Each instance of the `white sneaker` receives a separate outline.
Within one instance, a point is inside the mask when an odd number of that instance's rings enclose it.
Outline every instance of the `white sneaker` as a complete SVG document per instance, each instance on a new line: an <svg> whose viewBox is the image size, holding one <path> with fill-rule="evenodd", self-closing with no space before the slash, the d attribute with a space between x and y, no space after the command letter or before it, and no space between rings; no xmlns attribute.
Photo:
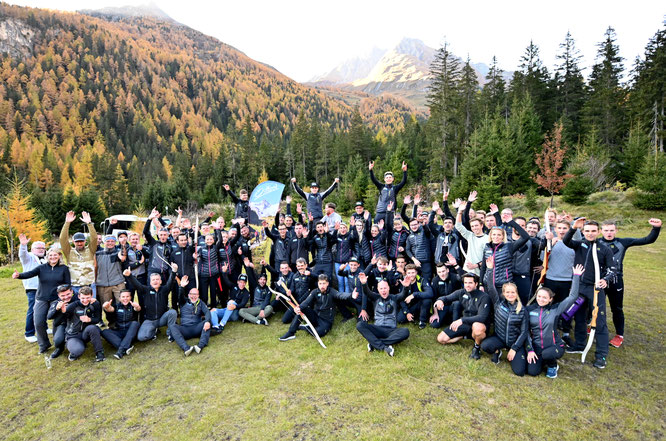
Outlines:
<svg viewBox="0 0 666 441"><path fill-rule="evenodd" d="M194 348L195 351L198 355L201 352L202 348L201 348L197 345L195 345Z"/></svg>
<svg viewBox="0 0 666 441"><path fill-rule="evenodd" d="M51 328L47 328L47 333L48 335L52 335L53 333L52 329Z"/></svg>
<svg viewBox="0 0 666 441"><path fill-rule="evenodd" d="M191 346L186 350L184 351L184 355L187 357L188 356L193 352L194 348L195 347Z"/></svg>
<svg viewBox="0 0 666 441"><path fill-rule="evenodd" d="M25 336L25 340L30 343L34 343L38 341L36 336L32 335L34 336Z"/></svg>

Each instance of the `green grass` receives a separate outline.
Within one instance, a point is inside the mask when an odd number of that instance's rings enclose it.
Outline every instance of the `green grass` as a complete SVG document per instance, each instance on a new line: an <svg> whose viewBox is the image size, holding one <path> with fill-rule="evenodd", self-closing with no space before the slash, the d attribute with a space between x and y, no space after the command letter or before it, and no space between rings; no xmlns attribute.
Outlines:
<svg viewBox="0 0 666 441"><path fill-rule="evenodd" d="M200 439L223 440L416 439L477 439L556 440L613 439L623 440L662 439L666 436L664 333L666 325L666 276L663 271L666 258L666 237L662 236L655 245L629 250L625 263L627 334L622 349L611 348L608 367L602 372L579 362L578 356L564 355L558 379L515 377L506 361L495 367L486 355L478 362L469 361L470 341L444 348L435 342L436 330L410 327L411 338L396 347L396 357L392 359L382 352L366 353L365 343L352 322L336 324L324 341L329 349L323 350L314 339L300 332L295 340L283 343L276 340L286 329L274 316L269 327L233 323L201 353L185 358L180 349L166 341L163 331L156 342L137 344L134 353L120 361L111 358L97 365L90 349L74 364L60 357L48 371L35 345L23 341L25 295L20 282L8 279L12 268L0 269L2 297L0 312L0 366L3 379L0 386L0 438L12 440L185 440ZM647 234L647 213L633 213L632 223L621 230L623 235L637 236Z"/></svg>

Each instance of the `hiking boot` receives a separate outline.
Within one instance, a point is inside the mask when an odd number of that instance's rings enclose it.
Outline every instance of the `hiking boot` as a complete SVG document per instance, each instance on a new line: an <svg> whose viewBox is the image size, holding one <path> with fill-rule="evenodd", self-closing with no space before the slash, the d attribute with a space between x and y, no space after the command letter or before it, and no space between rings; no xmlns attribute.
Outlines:
<svg viewBox="0 0 666 441"><path fill-rule="evenodd" d="M103 351L101 351L96 353L96 357L94 361L97 362L101 362L105 360L105 356Z"/></svg>
<svg viewBox="0 0 666 441"><path fill-rule="evenodd" d="M186 350L184 350L184 354L186 357L190 355L194 350L194 348L195 347L191 346Z"/></svg>
<svg viewBox="0 0 666 441"><path fill-rule="evenodd" d="M620 348L623 342L623 336L617 335L612 339L610 340L609 344L614 347L616 348Z"/></svg>
<svg viewBox="0 0 666 441"><path fill-rule="evenodd" d="M572 354L581 354L583 353L583 349L581 347L580 349L574 346L565 345L565 353Z"/></svg>
<svg viewBox="0 0 666 441"><path fill-rule="evenodd" d="M469 357L470 358L475 360L479 360L481 357L480 351L480 347L476 346L475 345Z"/></svg>
<svg viewBox="0 0 666 441"><path fill-rule="evenodd" d="M604 369L606 366L607 365L606 360L604 357L598 357L600 358L596 358L593 364L594 367L600 369Z"/></svg>
<svg viewBox="0 0 666 441"><path fill-rule="evenodd" d="M194 348L195 351L198 355L202 350L203 349L198 346L199 345L195 345Z"/></svg>
<svg viewBox="0 0 666 441"><path fill-rule="evenodd" d="M494 353L492 356L491 360L494 364L498 365L500 363L500 359L502 355L502 351L501 350L499 351Z"/></svg>
<svg viewBox="0 0 666 441"><path fill-rule="evenodd" d="M393 357L395 352L393 347L390 345L389 345L385 347L384 350L389 356Z"/></svg>
<svg viewBox="0 0 666 441"><path fill-rule="evenodd" d="M549 378L556 378L559 369L559 365L555 365L557 366L547 368L546 377Z"/></svg>
<svg viewBox="0 0 666 441"><path fill-rule="evenodd" d="M57 347L50 356L51 360L52 359L58 358L64 351L64 348L63 348Z"/></svg>
<svg viewBox="0 0 666 441"><path fill-rule="evenodd" d="M279 341L283 341L282 342L291 340L296 338L295 335L289 332L288 332L283 335L284 336L279 337Z"/></svg>

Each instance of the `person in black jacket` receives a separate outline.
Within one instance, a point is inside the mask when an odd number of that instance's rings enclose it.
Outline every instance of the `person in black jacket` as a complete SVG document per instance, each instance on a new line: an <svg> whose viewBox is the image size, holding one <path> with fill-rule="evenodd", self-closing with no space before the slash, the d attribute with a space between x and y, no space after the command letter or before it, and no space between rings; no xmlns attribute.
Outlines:
<svg viewBox="0 0 666 441"><path fill-rule="evenodd" d="M221 285L219 273L219 248L222 244L220 240L216 243L216 234L208 234L205 238L204 245L197 247L197 252L194 259L197 261L200 292L200 296L203 301L208 304L210 308L215 307L220 294L219 291Z"/></svg>
<svg viewBox="0 0 666 441"><path fill-rule="evenodd" d="M406 295L404 289L397 294L390 294L390 289L389 284L385 281L378 282L378 292L371 291L368 286L366 274L361 274L359 278L363 288L364 296L370 299L374 304L374 324L370 324L363 320L357 322L357 329L368 342L368 351L371 352L376 349L385 351L390 356L394 356L394 350L393 345L397 344L407 339L410 333L408 329L397 327L397 313L399 309L399 303L403 301Z"/></svg>
<svg viewBox="0 0 666 441"><path fill-rule="evenodd" d="M350 297L355 299L359 297L359 292L349 293L341 293L334 289L329 287L329 277L325 274L318 275L318 288L312 291L307 298L294 309L296 315L292 321L289 329L284 335L279 338L280 341L287 341L295 338L296 331L300 329L301 324L299 315L301 312L306 315L321 338L331 330L333 324L335 309L334 298L345 299Z"/></svg>
<svg viewBox="0 0 666 441"><path fill-rule="evenodd" d="M231 190L229 185L225 184L223 187L229 195L235 205L235 211L234 218L236 219L241 218L245 219L246 224L250 224L250 216L249 195L247 189L241 189L239 193L239 197Z"/></svg>
<svg viewBox="0 0 666 441"><path fill-rule="evenodd" d="M298 222L294 227L294 232L291 237L290 248L289 246L290 252L289 263L292 271L297 272L297 263L298 259L304 259L307 267L309 260L309 252L308 237L309 231L302 222Z"/></svg>
<svg viewBox="0 0 666 441"><path fill-rule="evenodd" d="M124 271L123 275L130 278L133 285L144 297L145 309L145 319L142 323L137 333L137 337L138 341L145 341L152 340L156 338L157 331L160 327L167 326L167 336L169 336L168 325L176 322L177 316L177 311L168 308L168 298L170 290L170 286L174 278L174 274L178 269L177 264L172 263L170 269L171 271L166 284L162 285L161 277L159 273L151 273L149 277L149 286L141 284L131 272L129 268Z"/></svg>
<svg viewBox="0 0 666 441"><path fill-rule="evenodd" d="M51 360L58 357L64 352L65 344L65 335L67 318L66 313L66 309L73 297L73 291L71 286L67 285L61 285L57 287L58 296L58 300L51 303L47 316L47 320L53 320L53 330L54 344L56 348L50 356Z"/></svg>
<svg viewBox="0 0 666 441"><path fill-rule="evenodd" d="M322 204L324 199L333 192L339 182L339 178L335 178L334 182L327 190L322 193L319 193L319 186L316 182L312 182L310 186L310 193L306 193L300 188L296 182L296 177L290 179L295 190L302 198L306 200L306 206L308 213L314 217L314 223L317 223L323 217Z"/></svg>
<svg viewBox="0 0 666 441"><path fill-rule="evenodd" d="M519 297L517 286L511 282L503 284L501 297L498 293L492 280L492 271L487 271L484 285L493 302L495 326L495 334L483 340L481 349L492 356L493 363L499 364L503 349L508 349L507 358L514 373L519 376L524 376L527 368L525 345L529 330L528 312L523 306ZM486 265L489 270L494 266L493 258L491 257L486 260Z"/></svg>
<svg viewBox="0 0 666 441"><path fill-rule="evenodd" d="M222 279L223 283L229 290L229 299L225 308L215 308L211 310L211 321L214 334L219 334L224 328L229 320L234 321L239 321L239 310L246 307L251 297L250 292L246 287L248 280L247 274L240 274L235 284L229 279L226 273L226 263L222 268ZM246 263L250 260L246 258Z"/></svg>
<svg viewBox="0 0 666 441"><path fill-rule="evenodd" d="M69 304L66 309L67 322L66 329L66 345L69 352L68 361L76 361L83 353L87 342L91 342L96 355L95 361L100 362L105 360L99 327L95 326L102 321L102 309L100 303L93 298L92 288L85 286L79 290L78 300Z"/></svg>
<svg viewBox="0 0 666 441"><path fill-rule="evenodd" d="M405 266L405 277L400 282L406 295L405 299L400 303L397 317L398 323L415 322L418 317L418 325L420 329L424 329L428 321L430 307L433 296L429 281L418 275L416 266L412 263Z"/></svg>
<svg viewBox="0 0 666 441"><path fill-rule="evenodd" d="M317 279L308 269L306 260L301 258L296 262L297 270L288 285L288 289L292 292L298 303L302 302L306 299L313 288ZM285 324L291 323L295 315L292 309L290 307L282 317L282 322Z"/></svg>
<svg viewBox="0 0 666 441"><path fill-rule="evenodd" d="M70 269L65 265L61 264L61 251L56 249L51 249L46 253L47 262L36 267L29 271L21 273L16 271L12 274L12 278L17 279L28 279L37 276L39 283L35 298L35 303L33 308L35 329L39 347L39 353L43 355L51 346L47 331L47 318L48 312L51 302L58 300L57 287L61 285L71 285Z"/></svg>
<svg viewBox="0 0 666 441"><path fill-rule="evenodd" d="M291 238L288 234L288 230L286 224L279 224L278 228L278 235L273 234L266 221L262 221L262 225L266 236L273 242L271 247L269 261L270 265L274 267L281 262L289 260Z"/></svg>
<svg viewBox="0 0 666 441"><path fill-rule="evenodd" d="M210 337L211 321L211 314L205 303L199 299L199 292L197 288L193 286L187 294L188 300L181 308L181 320L180 325L173 323L169 324L169 328L172 338L183 351L185 356L189 356L194 351L198 354L207 345ZM182 290L189 286L188 276L186 275L181 279L180 288ZM199 336L199 342L194 346L189 345L185 340ZM184 297L184 292L180 294Z"/></svg>
<svg viewBox="0 0 666 441"><path fill-rule="evenodd" d="M460 275L455 270L461 271L461 270L452 254L448 254L450 260L446 263L452 263L453 272L445 263L437 263L436 268L437 275L432 279L431 288L433 294L433 298L439 298L450 294L460 288L461 284ZM431 327L436 328L440 328L460 318L461 312L460 302L455 301L450 305L446 305L440 310L434 308L433 313L430 317L429 322Z"/></svg>
<svg viewBox="0 0 666 441"><path fill-rule="evenodd" d="M588 221L584 218L579 218L574 223L573 227L567 233L563 239L563 244L575 251L574 264L583 264L586 270L580 282L580 295L587 299L574 315L575 323L574 333L575 341L574 346L565 348L567 353L582 353L587 341L587 319L591 314L594 306L593 299L596 284L598 290L598 298L597 302L598 310L595 335L596 345L594 367L601 369L606 368L609 343L609 335L606 317L606 311L605 290L610 282L614 280L616 268L612 250L603 244L598 238L599 232L599 224L594 221ZM596 245L600 279L596 282L594 259L592 252ZM573 236L581 227L584 240L573 240Z"/></svg>
<svg viewBox="0 0 666 441"><path fill-rule="evenodd" d="M599 241L607 246L612 250L616 268L616 276L610 283L605 291L607 295L611 310L616 333L615 337L610 341L610 345L618 348L622 345L624 333L624 327L625 321L623 309L624 281L623 283L623 262L626 252L629 247L650 244L655 242L659 236L662 220L655 218L651 218L648 222L653 227L648 235L642 238L616 238L617 228L614 221L607 221L602 224L602 239Z"/></svg>
<svg viewBox="0 0 666 441"><path fill-rule="evenodd" d="M120 292L120 300L117 302L107 301L101 306L107 313L115 315L115 329L106 329L102 331L101 336L108 342L118 350L114 355L115 359L120 359L129 354L133 348L132 344L137 335L139 328L138 313L141 309L140 305L132 301L131 290L125 289Z"/></svg>
<svg viewBox="0 0 666 441"><path fill-rule="evenodd" d="M249 281L250 288L253 293L253 297L252 306L247 308L241 308L238 315L243 319L251 323L268 326L267 318L273 314L273 309L270 303L272 294L267 285L267 275L263 272L256 276L254 269L254 265L249 261L246 269Z"/></svg>
<svg viewBox="0 0 666 441"><path fill-rule="evenodd" d="M475 343L470 358L479 360L480 356L480 343L485 339L491 307L491 302L488 294L478 289L479 282L479 278L476 274L470 273L466 273L462 278L464 288L456 291L449 295L441 297L436 301L434 307L439 310L443 309L444 305L459 301L463 309L463 317L455 321L437 336L437 341L443 345L454 343L465 337L471 337Z"/></svg>
<svg viewBox="0 0 666 441"><path fill-rule="evenodd" d="M192 288L196 286L196 281L194 272L195 258L195 247L188 244L188 239L186 234L182 233L177 236L178 247L171 251L170 262L177 264L178 270L175 276L176 280L182 280L184 276L188 276L188 286L183 290L179 289L178 283L173 284L172 289L172 296L178 298L179 307L188 302L185 294ZM208 235L204 236L205 239Z"/></svg>
<svg viewBox="0 0 666 441"><path fill-rule="evenodd" d="M396 208L397 193L403 188L407 181L407 164L403 161L402 166L403 176L401 182L394 186L394 177L392 171L386 171L384 174L384 184L380 183L375 176L373 170L374 166L374 162L369 163L369 169L371 181L378 189L380 193L378 199L376 209L375 222L378 223L381 219L385 219L386 213L391 211L388 207L389 203L392 203L392 207Z"/></svg>

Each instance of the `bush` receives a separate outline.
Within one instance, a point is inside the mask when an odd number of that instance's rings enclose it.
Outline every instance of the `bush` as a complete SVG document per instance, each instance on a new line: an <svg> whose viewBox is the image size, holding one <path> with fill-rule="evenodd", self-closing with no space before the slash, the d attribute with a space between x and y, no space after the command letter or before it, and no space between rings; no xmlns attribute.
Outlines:
<svg viewBox="0 0 666 441"><path fill-rule="evenodd" d="M588 198L594 191L594 183L590 178L582 176L577 176L568 181L562 193L565 202L575 205L582 205L586 203Z"/></svg>
<svg viewBox="0 0 666 441"><path fill-rule="evenodd" d="M537 200L537 193L535 187L530 187L525 194L525 198L524 205L527 210L531 212L536 211L538 207Z"/></svg>

